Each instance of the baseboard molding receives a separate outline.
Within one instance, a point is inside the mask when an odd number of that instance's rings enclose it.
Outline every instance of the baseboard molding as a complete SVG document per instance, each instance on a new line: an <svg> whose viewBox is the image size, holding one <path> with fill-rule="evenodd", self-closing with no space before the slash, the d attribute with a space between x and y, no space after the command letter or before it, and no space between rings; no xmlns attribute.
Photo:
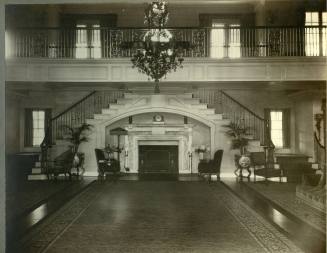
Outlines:
<svg viewBox="0 0 327 253"><path fill-rule="evenodd" d="M88 171L84 172L83 176L88 177L96 177L98 176L98 172L96 171ZM236 177L234 173L230 172L231 173L221 173L220 176L222 178L227 178ZM179 173L179 175L193 175L190 173ZM130 174L136 174L136 175L139 173L126 173L127 175ZM192 174L196 174L198 173L194 173Z"/></svg>

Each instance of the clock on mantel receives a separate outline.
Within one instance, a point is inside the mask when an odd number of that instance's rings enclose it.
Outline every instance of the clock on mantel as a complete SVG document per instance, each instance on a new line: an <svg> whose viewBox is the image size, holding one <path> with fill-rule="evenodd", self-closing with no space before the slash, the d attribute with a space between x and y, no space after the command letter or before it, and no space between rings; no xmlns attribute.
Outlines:
<svg viewBox="0 0 327 253"><path fill-rule="evenodd" d="M162 123L160 124L164 123L164 117L162 115L158 114L154 115L153 119L153 123L160 123L158 124Z"/></svg>

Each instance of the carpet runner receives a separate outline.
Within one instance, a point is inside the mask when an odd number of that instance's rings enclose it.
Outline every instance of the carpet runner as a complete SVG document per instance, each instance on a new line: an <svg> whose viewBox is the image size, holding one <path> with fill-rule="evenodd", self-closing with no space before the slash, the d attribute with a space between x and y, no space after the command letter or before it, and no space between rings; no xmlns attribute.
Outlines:
<svg viewBox="0 0 327 253"><path fill-rule="evenodd" d="M60 209L27 235L20 244L20 252L114 252L160 252L192 252L196 253L227 252L253 253L272 252L302 252L299 248L241 201L221 184L217 183L211 185L205 182L126 181L116 182L98 182L92 185Z"/></svg>

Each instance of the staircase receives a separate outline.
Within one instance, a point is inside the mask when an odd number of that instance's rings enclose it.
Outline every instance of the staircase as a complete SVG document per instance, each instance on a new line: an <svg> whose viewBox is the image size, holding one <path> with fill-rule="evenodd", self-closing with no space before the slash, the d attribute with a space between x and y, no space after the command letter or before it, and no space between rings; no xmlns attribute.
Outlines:
<svg viewBox="0 0 327 253"><path fill-rule="evenodd" d="M151 96L142 94L130 93L114 90L116 91L94 91L55 117L51 119L46 132L46 136L43 143L46 147L44 155L48 155L49 147L53 148L61 142L65 133L61 125L67 125L72 127L87 123L92 125L100 121L110 120L123 113L138 108L149 108L149 100ZM227 124L233 122L243 119L244 123L251 129L251 135L253 138L249 143L248 151L262 151L261 145L265 144L267 136L265 130L266 125L264 119L260 117L238 102L221 90L210 90L199 90L191 93L175 94L173 95L165 94L163 98L168 100L167 113L175 107L183 106L185 114L199 115L208 122L216 122L223 121ZM37 162L28 178L29 180L46 179L41 167L41 163ZM160 101L156 101L161 97L157 96L155 100L151 102L151 108L156 112L156 104L160 105Z"/></svg>
<svg viewBox="0 0 327 253"><path fill-rule="evenodd" d="M110 103L108 107L101 110L101 112L94 114L94 119L88 119L86 122L90 124L94 124L98 120L108 120L127 111L129 109L142 108L142 107L146 108L149 102L145 100L149 100L152 97L148 95L144 95L129 93L125 93L122 98L118 98L115 103ZM185 93L187 94L171 95L164 95L164 99L167 99L169 103L172 107L181 105L181 104L185 107L188 112L195 114L200 114L204 117L210 120L218 121L223 119L222 114L216 114L214 108L208 108L207 104L200 102L200 99L194 98L192 93ZM161 107L160 101L152 101L151 104L153 107L153 109L157 107ZM158 94L154 97L158 100Z"/></svg>
<svg viewBox="0 0 327 253"><path fill-rule="evenodd" d="M47 177L43 172L42 174L41 161L40 162L41 155L39 158L39 161L35 162L35 164L31 171L31 174L28 175L28 180L46 180L47 178Z"/></svg>

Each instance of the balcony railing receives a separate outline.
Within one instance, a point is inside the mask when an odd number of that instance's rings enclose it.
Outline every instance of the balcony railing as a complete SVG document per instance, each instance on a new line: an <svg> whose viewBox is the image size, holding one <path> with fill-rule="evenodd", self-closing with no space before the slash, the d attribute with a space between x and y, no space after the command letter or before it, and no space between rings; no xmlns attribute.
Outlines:
<svg viewBox="0 0 327 253"><path fill-rule="evenodd" d="M251 57L315 56L326 56L327 52L327 26L307 26L305 27L240 27L218 28L168 28L175 40L188 41L193 45L192 49L183 53L184 57L236 58ZM135 52L135 50L122 50L121 43L127 41L133 41L142 40L142 36L146 33L147 29L140 28L34 28L19 28L6 31L6 54L7 58L48 58L93 59L102 59L126 57L131 57Z"/></svg>

